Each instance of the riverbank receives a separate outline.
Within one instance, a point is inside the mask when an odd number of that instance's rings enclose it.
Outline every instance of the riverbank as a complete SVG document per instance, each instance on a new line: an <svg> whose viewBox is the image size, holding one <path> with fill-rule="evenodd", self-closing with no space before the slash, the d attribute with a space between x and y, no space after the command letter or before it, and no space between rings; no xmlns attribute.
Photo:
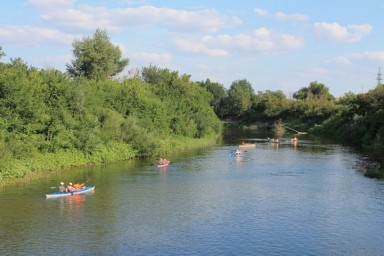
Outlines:
<svg viewBox="0 0 384 256"><path fill-rule="evenodd" d="M54 153L40 154L33 158L23 159L14 159L0 163L0 186L15 183L24 182L54 173L62 171L68 171L74 167L90 165L99 165L109 163L134 159L139 157L136 151L129 145L114 143L110 143L109 145L96 151L91 154L85 154L79 151L63 151ZM201 148L214 145L221 140L221 136L213 135L208 137L197 139L186 137L174 137L164 140L160 140L157 155L149 156L154 158L163 155L170 155L175 152L179 152L194 149Z"/></svg>

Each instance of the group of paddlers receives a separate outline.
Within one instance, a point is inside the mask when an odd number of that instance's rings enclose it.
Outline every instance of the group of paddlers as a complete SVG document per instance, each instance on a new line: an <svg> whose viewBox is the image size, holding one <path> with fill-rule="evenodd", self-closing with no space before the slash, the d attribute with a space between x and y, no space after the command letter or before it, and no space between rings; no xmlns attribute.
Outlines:
<svg viewBox="0 0 384 256"><path fill-rule="evenodd" d="M167 165L171 162L169 160L164 158L160 158L157 164L160 165Z"/></svg>
<svg viewBox="0 0 384 256"><path fill-rule="evenodd" d="M65 187L64 182L61 182L59 186L59 191L62 192L74 192L74 191L82 189L84 186L85 188L85 183L81 183L77 182L73 184L70 181Z"/></svg>

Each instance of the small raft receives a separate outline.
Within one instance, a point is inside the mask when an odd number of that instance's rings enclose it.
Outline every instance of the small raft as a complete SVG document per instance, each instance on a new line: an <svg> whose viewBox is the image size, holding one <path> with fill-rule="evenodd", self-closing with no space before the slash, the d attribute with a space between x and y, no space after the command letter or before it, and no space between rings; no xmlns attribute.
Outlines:
<svg viewBox="0 0 384 256"><path fill-rule="evenodd" d="M241 148L252 148L256 147L256 144L254 143L245 143L238 146Z"/></svg>
<svg viewBox="0 0 384 256"><path fill-rule="evenodd" d="M94 191L95 187L96 186L88 187L90 186L86 186L80 189L76 190L75 190L72 192L59 192L59 191L48 194L46 194L46 198L53 198L69 196L77 194L81 194L86 193L93 191Z"/></svg>

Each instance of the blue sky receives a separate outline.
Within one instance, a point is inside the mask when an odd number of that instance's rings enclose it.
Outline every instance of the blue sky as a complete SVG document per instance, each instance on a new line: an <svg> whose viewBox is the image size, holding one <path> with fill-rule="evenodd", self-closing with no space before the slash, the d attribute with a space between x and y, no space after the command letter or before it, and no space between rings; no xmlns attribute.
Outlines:
<svg viewBox="0 0 384 256"><path fill-rule="evenodd" d="M255 91L282 90L288 97L301 88L308 86L310 82L316 81L328 87L333 95L337 97L349 92L358 93L365 92L376 87L379 66L384 74L384 1L380 0L237 0L186 1L146 0L87 1L79 0L15 0L1 2L0 15L0 45L7 56L1 60L6 62L19 56L29 65L40 68L54 68L65 71L65 65L72 60L72 41L93 35L97 28L105 29L109 34L111 42L119 46L123 53L130 61L129 65L122 75L129 75L145 66L154 65L163 68L167 68L191 75L191 80L196 81L210 80L221 83L228 89L235 80L246 79L252 84Z"/></svg>

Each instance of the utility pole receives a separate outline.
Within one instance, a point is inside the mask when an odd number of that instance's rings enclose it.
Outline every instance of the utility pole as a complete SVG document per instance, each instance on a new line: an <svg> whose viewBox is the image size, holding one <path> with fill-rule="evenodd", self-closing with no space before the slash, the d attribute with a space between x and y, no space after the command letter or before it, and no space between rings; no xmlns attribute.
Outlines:
<svg viewBox="0 0 384 256"><path fill-rule="evenodd" d="M379 87L382 83L381 84L382 79L382 75L380 67L379 66L379 70L377 74L377 84Z"/></svg>

